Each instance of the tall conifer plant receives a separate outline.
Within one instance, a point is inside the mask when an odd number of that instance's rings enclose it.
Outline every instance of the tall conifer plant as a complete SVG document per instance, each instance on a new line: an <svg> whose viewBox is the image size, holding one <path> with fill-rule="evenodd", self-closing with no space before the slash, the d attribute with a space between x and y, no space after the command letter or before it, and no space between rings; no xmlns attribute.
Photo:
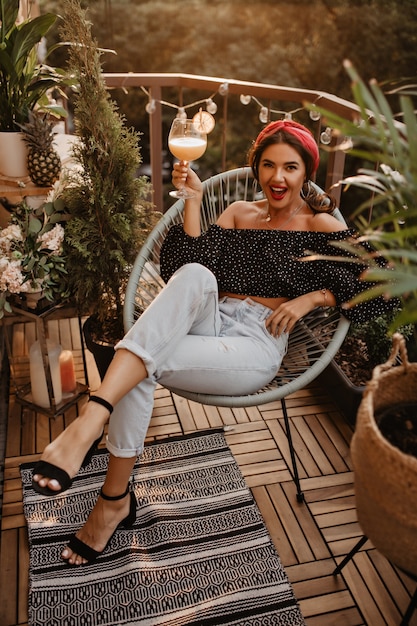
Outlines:
<svg viewBox="0 0 417 626"><path fill-rule="evenodd" d="M102 74L101 59L102 53L92 36L91 27L78 0L66 0L64 24L60 32L63 40L77 44L69 46L69 65L78 80L74 114L76 133L80 140L72 150L79 167L69 175L62 197L71 216L66 228L66 252L68 263L69 286L82 312L93 316L106 331L105 339L114 342L123 335L122 311L125 288L131 266L154 221L152 207L149 201L149 186L144 178L137 178L137 171L141 162L139 134L125 125L125 120L119 113L106 88Z"/></svg>

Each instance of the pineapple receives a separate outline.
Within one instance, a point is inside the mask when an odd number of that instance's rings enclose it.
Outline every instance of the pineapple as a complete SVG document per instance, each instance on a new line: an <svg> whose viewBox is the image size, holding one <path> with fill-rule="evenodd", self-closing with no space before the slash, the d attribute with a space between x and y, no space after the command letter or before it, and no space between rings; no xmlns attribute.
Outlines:
<svg viewBox="0 0 417 626"><path fill-rule="evenodd" d="M53 146L53 124L47 119L47 115L42 115L31 113L28 123L23 127L24 139L28 147L27 166L30 178L35 185L42 187L51 186L59 177L61 170L61 161L59 156Z"/></svg>

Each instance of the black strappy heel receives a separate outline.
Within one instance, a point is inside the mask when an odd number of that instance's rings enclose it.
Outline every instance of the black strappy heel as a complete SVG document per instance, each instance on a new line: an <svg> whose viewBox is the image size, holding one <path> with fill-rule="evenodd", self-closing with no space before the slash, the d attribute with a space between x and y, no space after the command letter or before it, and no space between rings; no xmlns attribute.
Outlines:
<svg viewBox="0 0 417 626"><path fill-rule="evenodd" d="M128 515L120 522L108 541L103 551L97 551L92 548L79 539L74 535L71 536L67 545L72 551L88 561L89 564L95 561L106 549L116 531L120 529L124 529L127 530L132 528L136 520L137 514L137 501L133 489L128 485L125 492L123 494L116 496L109 496L104 493L102 488L100 491L100 496L107 501L116 501L125 498L129 492L130 494L130 509Z"/></svg>
<svg viewBox="0 0 417 626"><path fill-rule="evenodd" d="M47 496L53 496L58 495L69 489L72 484L73 480L66 471L59 467L46 461L40 460L34 466L33 474L39 474L58 481L62 488L58 490L53 490L46 486L42 487L37 482L32 480L32 488L39 494ZM86 467L90 462L103 436L103 431L98 439L94 441L84 457L81 467ZM95 402L106 408L111 415L114 407L106 400L98 396L93 395L89 397L89 401Z"/></svg>

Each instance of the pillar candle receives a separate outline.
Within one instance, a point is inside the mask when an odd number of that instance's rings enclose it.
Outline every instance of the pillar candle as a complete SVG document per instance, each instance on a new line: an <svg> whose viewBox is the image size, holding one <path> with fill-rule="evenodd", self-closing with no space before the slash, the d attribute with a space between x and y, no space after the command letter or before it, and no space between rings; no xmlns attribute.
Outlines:
<svg viewBox="0 0 417 626"><path fill-rule="evenodd" d="M70 350L63 350L60 355L59 361L60 365L60 369L62 389L62 393L71 393L75 391L76 387L76 380L74 362L73 355Z"/></svg>
<svg viewBox="0 0 417 626"><path fill-rule="evenodd" d="M32 400L36 405L47 408L51 406L48 391L44 366L41 351L40 342L36 341L32 345L29 352L30 360L30 376L32 396ZM62 347L47 339L47 357L51 374L54 400L56 405L60 403L62 399L61 381L60 376L59 357Z"/></svg>

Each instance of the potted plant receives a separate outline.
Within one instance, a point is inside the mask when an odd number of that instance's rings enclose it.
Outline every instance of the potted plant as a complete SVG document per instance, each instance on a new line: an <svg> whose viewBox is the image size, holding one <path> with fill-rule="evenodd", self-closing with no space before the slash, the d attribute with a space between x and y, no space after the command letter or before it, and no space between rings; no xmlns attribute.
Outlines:
<svg viewBox="0 0 417 626"><path fill-rule="evenodd" d="M387 98L375 80L371 81L369 87L363 82L354 67L347 61L345 66L352 81L352 91L358 107L358 114L355 120L347 120L327 110L319 109L333 129L334 134L342 135L346 139L334 149L346 151L368 163L369 167L360 169L357 174L341 180L339 184L348 188L355 186L369 192L368 197L358 208L352 217L356 222L362 237L372 243L378 254L382 255L389 261L389 265L383 268L375 266L372 255L365 255L364 260L374 266L366 272L364 279L378 283L351 302L355 303L379 295L398 296L403 303L391 325L391 331L402 324L415 324L417 320L417 255L416 250L417 220L417 119L412 97L417 95L417 85L409 85L391 90L390 94L399 96L400 113L394 113ZM312 109L318 108L311 104Z"/></svg>
<svg viewBox="0 0 417 626"><path fill-rule="evenodd" d="M401 324L415 324L417 320L417 120L413 98L417 92L416 86L411 85L391 91L391 95L399 95L400 112L394 114L387 98L375 80L365 84L349 62L345 65L351 78L353 91L358 108L358 118L352 122L323 111L328 123L346 138L343 147L375 166L359 170L357 174L342 181L346 186L355 185L370 192L370 197L358 209L356 214L358 226L363 237L374 244L376 253L364 255L371 267L363 276L364 280L373 281L374 285L353 302L382 294L400 297L403 305L390 324L391 333ZM387 362L376 367L366 387L359 409L351 448L355 479L355 493L359 521L366 535L383 554L413 576L417 576L417 500L416 496L417 474L417 363L409 362L403 335L395 333L394 338L394 349ZM383 269L372 264L374 256L381 254L391 263ZM411 438L415 444L409 446ZM398 353L401 363L397 364Z"/></svg>
<svg viewBox="0 0 417 626"><path fill-rule="evenodd" d="M69 82L63 71L38 62L38 46L58 17L50 12L18 24L19 0L0 0L0 134L0 174L11 177L27 177L26 160L26 148L22 140L22 126L28 123L30 113L37 108L59 117L66 115L66 111L61 107L51 102L47 93L52 89L58 89Z"/></svg>
<svg viewBox="0 0 417 626"><path fill-rule="evenodd" d="M145 178L137 178L141 158L138 133L126 127L124 119L119 113L107 90L102 76L101 51L92 37L91 29L78 0L66 0L62 32L65 40L79 44L69 48L69 66L78 83L74 106L74 122L79 141L73 148L73 157L79 167L71 171L65 181L62 198L71 217L67 224L65 244L69 285L82 313L90 316L86 330L92 331L100 342L109 344L109 356L104 364L97 362L99 371L102 376L113 354L113 344L123 336L123 303L125 290L131 267L137 253L158 217L150 201L150 188Z"/></svg>
<svg viewBox="0 0 417 626"><path fill-rule="evenodd" d="M333 360L321 374L318 379L326 388L339 410L353 426L356 421L356 415L366 387L367 382L371 379L373 370L378 365L386 361L390 353L392 341L390 330L395 314L391 312L362 324L351 323L348 333L341 347ZM413 325L407 324L397 329L406 338L412 340L413 332Z"/></svg>
<svg viewBox="0 0 417 626"><path fill-rule="evenodd" d="M24 202L14 208L10 224L0 231L0 319L7 312L12 313L11 303L23 307L36 308L40 297L50 301L58 300L66 295L66 274L65 259L63 255L64 227L66 216L62 202L57 200L45 203L37 209L32 209Z"/></svg>

